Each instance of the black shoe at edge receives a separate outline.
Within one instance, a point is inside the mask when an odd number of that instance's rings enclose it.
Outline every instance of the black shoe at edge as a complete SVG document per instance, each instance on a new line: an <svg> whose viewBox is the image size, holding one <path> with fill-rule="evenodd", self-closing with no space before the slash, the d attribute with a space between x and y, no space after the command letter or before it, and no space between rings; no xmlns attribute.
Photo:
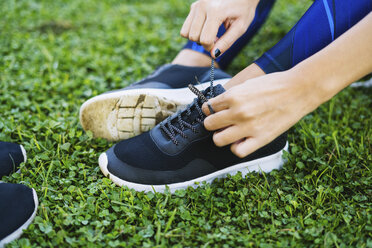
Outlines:
<svg viewBox="0 0 372 248"><path fill-rule="evenodd" d="M20 184L0 183L0 247L5 247L3 246L20 237L24 229L26 229L30 225L36 214L38 205L38 199L35 190Z"/></svg>
<svg viewBox="0 0 372 248"><path fill-rule="evenodd" d="M25 148L24 150L23 146L15 143L5 142L0 141L0 180L3 176L7 176L14 172L18 171L21 163L26 161L27 158Z"/></svg>

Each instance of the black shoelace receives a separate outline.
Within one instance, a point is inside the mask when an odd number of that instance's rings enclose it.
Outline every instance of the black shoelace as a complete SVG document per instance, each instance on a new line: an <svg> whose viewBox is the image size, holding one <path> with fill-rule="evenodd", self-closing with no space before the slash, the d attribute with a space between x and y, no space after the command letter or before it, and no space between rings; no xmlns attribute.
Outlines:
<svg viewBox="0 0 372 248"><path fill-rule="evenodd" d="M211 64L210 79L210 84L209 91L207 97L199 90L195 86L191 84L188 85L189 89L197 96L191 104L187 105L186 109L178 113L176 118L176 122L179 127L171 123L171 119L169 116L165 123L161 122L160 125L161 130L170 138L175 145L179 145L179 141L176 138L176 133L180 134L184 139L188 138L184 131L188 127L192 132L197 133L198 132L193 125L195 121L202 124L206 116L202 111L201 107L203 103L208 101L208 99L215 97L214 90L214 64L215 60L212 58ZM198 116L193 120L186 121L183 117L191 117L192 113L191 109L193 106L198 113Z"/></svg>

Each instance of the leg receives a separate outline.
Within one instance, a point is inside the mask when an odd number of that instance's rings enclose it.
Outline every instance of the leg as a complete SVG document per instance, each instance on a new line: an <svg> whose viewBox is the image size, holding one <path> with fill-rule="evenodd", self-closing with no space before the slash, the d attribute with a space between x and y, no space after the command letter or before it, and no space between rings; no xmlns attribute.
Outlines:
<svg viewBox="0 0 372 248"><path fill-rule="evenodd" d="M316 0L313 4L301 19L281 41L270 50L262 55L255 63L266 73L283 71L291 68L300 62L314 54L325 47L335 39L353 26L368 14L372 9L372 2L369 0Z"/></svg>
<svg viewBox="0 0 372 248"><path fill-rule="evenodd" d="M237 75L224 86L228 89L253 77L269 73L287 70L291 68L300 62L318 52L366 16L372 9L372 2L369 0L360 0L356 1L350 0L316 0L313 4L296 25L292 28L288 34L271 49L265 53L251 65Z"/></svg>

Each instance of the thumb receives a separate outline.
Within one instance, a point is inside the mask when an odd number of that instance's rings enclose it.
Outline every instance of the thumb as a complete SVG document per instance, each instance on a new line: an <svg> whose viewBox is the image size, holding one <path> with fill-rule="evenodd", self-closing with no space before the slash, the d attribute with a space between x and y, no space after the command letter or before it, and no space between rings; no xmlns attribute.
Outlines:
<svg viewBox="0 0 372 248"><path fill-rule="evenodd" d="M222 54L232 46L236 40L240 38L244 33L246 31L247 27L242 21L234 21L226 31L217 41L214 45L212 51L211 49L211 54L213 58L216 58Z"/></svg>

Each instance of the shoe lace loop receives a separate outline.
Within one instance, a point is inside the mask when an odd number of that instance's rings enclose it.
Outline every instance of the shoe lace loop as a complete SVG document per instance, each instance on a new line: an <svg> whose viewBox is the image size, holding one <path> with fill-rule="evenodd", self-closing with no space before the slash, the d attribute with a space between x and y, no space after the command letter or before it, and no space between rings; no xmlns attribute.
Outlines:
<svg viewBox="0 0 372 248"><path fill-rule="evenodd" d="M203 122L206 116L203 112L201 108L202 104L215 96L214 91L213 85L214 81L214 60L213 57L211 62L210 81L210 89L208 93L208 98L204 94L192 84L188 84L188 88L198 97L194 99L192 104L187 105L186 109L178 113L176 118L178 125L178 127L174 124L171 123L171 119L169 116L165 123L161 122L160 125L161 130L170 138L175 145L179 145L179 141L176 138L176 133L180 134L180 136L186 139L188 137L185 133L186 128L192 130L192 132L197 133L196 128L192 125L195 123L191 123L185 120L182 115L186 116L191 117L192 113L191 109L192 105L198 113L198 115L195 119L196 122L201 123Z"/></svg>

